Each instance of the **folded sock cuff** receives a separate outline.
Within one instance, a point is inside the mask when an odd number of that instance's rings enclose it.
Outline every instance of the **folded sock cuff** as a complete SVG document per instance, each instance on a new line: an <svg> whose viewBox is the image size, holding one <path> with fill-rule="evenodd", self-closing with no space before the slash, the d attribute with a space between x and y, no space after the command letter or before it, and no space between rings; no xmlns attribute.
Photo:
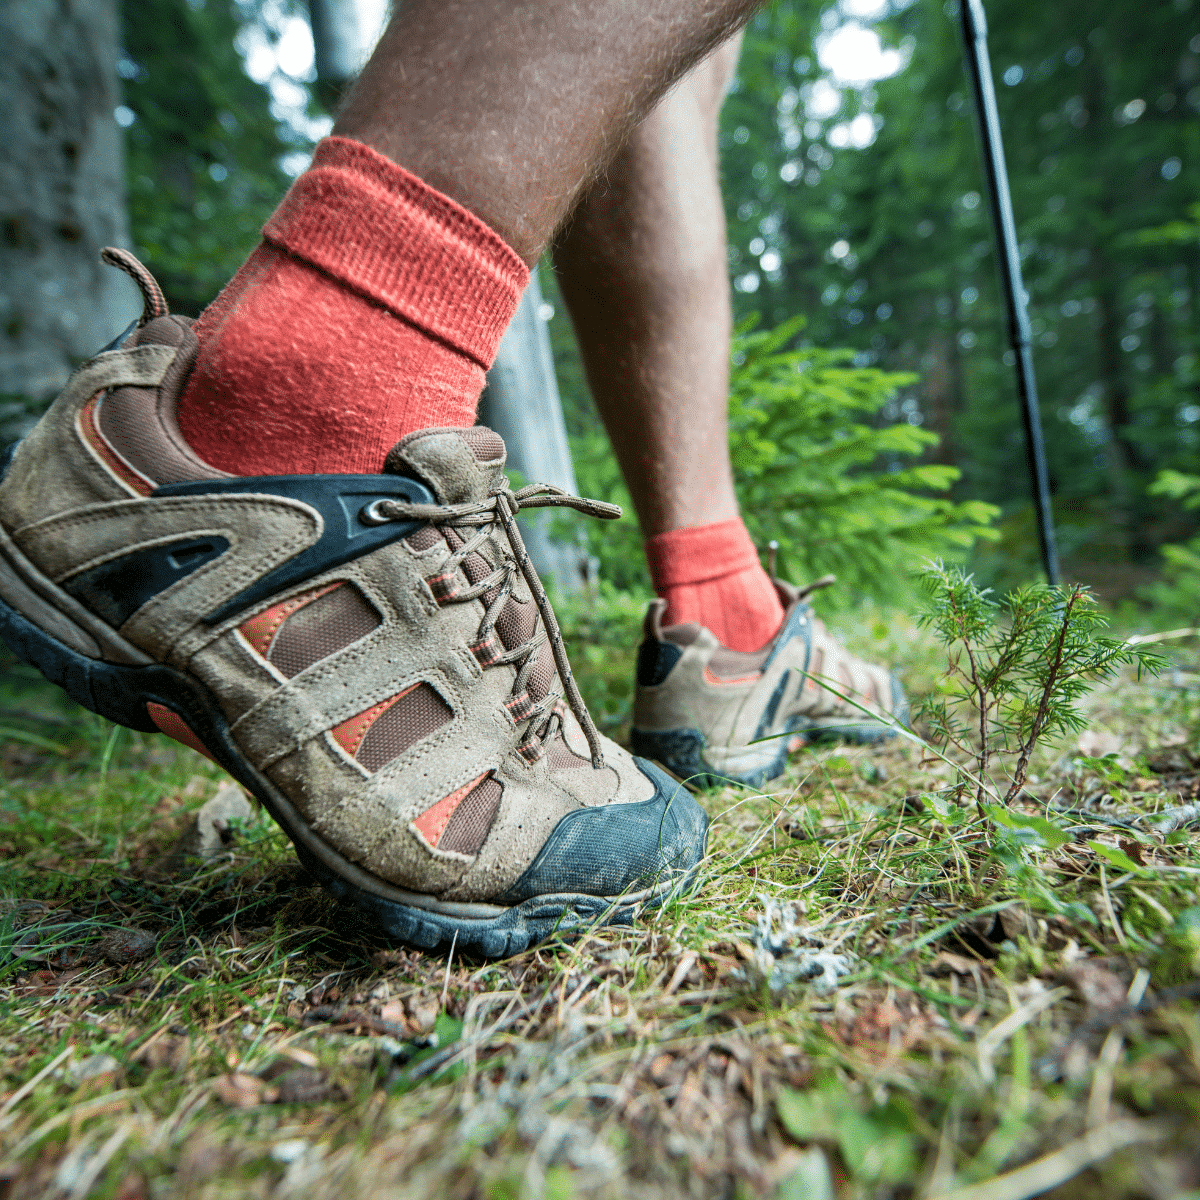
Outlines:
<svg viewBox="0 0 1200 1200"><path fill-rule="evenodd" d="M737 517L708 525L688 527L653 536L645 541L645 552L655 590L661 595L670 588L702 583L728 576L760 565L756 549L741 519Z"/></svg>
<svg viewBox="0 0 1200 1200"><path fill-rule="evenodd" d="M298 178L264 229L264 240L323 271L393 313L462 352L486 369L491 366L502 335L516 312L530 269L497 233L469 211L363 143L332 136L318 143L311 168Z"/></svg>

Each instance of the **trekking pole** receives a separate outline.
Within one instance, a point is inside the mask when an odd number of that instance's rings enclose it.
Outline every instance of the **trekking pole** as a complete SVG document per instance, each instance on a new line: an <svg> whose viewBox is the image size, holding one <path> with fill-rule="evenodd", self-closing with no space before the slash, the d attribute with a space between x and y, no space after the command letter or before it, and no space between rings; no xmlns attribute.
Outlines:
<svg viewBox="0 0 1200 1200"><path fill-rule="evenodd" d="M961 24L967 73L970 79L981 146L981 154L996 245L1001 287L1007 312L1009 343L1014 355L1026 447L1043 566L1048 583L1056 587L1060 580L1045 452L1033 362L1026 293L1022 279L1021 266L992 73L987 46L987 26L982 0L960 0Z"/></svg>

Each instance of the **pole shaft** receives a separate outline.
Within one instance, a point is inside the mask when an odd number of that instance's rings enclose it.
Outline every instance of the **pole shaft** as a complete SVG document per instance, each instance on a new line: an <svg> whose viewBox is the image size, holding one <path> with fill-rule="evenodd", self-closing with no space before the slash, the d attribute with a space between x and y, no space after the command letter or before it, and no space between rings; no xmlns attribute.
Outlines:
<svg viewBox="0 0 1200 1200"><path fill-rule="evenodd" d="M1013 352L1042 562L1048 583L1059 584L1059 570L1042 427L1032 355L1031 334L1016 231L987 42L987 26L982 0L960 0L964 55L975 106L985 180L996 245L1001 288L1007 313L1009 344Z"/></svg>

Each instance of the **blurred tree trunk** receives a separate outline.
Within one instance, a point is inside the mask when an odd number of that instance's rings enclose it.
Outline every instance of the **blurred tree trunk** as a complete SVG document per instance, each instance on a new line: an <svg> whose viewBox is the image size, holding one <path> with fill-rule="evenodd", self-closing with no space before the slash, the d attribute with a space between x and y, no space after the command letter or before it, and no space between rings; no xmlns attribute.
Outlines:
<svg viewBox="0 0 1200 1200"><path fill-rule="evenodd" d="M0 6L0 109L6 116L6 135L0 153L0 392L37 401L53 396L74 366L113 339L138 312L136 292L124 277L99 262L99 249L107 244L128 245L122 134L113 113L120 100L116 68L118 52L116 0L11 0Z"/></svg>
<svg viewBox="0 0 1200 1200"><path fill-rule="evenodd" d="M964 408L965 381L959 344L953 331L937 331L932 337L926 360L929 364L923 374L925 415L928 419L930 428L941 440L927 452L928 460L938 464L956 466L959 462L959 449L955 434L957 422Z"/></svg>
<svg viewBox="0 0 1200 1200"><path fill-rule="evenodd" d="M318 99L331 113L336 112L344 91L360 71L371 51L370 34L358 5L352 0L309 0L310 22L313 38L317 77L315 88Z"/></svg>

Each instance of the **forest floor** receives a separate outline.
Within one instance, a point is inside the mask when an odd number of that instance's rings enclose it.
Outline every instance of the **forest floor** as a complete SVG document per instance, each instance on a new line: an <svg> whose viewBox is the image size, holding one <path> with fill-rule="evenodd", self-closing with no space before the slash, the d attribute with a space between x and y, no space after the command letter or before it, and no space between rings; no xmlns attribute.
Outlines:
<svg viewBox="0 0 1200 1200"><path fill-rule="evenodd" d="M198 807L219 791L220 773L189 750L80 717L10 664L0 714L4 769L0 803L0 1197L482 1197L732 1197L1016 1200L1039 1195L1167 1200L1200 1193L1200 910L1197 838L1153 823L1200 795L1200 701L1195 643L1171 643L1176 667L1157 681L1126 679L1090 698L1088 733L1039 759L1015 829L986 829L973 812L935 799L949 769L908 740L877 747L807 747L768 792L712 791L701 798L713 819L709 856L693 888L624 928L604 927L494 963L394 947L313 885L265 816L234 825L216 857L203 862L170 854ZM626 711L636 617L632 608L568 620L588 698L615 729ZM938 652L907 623L874 622L853 635L907 665L910 692L934 686Z"/></svg>

